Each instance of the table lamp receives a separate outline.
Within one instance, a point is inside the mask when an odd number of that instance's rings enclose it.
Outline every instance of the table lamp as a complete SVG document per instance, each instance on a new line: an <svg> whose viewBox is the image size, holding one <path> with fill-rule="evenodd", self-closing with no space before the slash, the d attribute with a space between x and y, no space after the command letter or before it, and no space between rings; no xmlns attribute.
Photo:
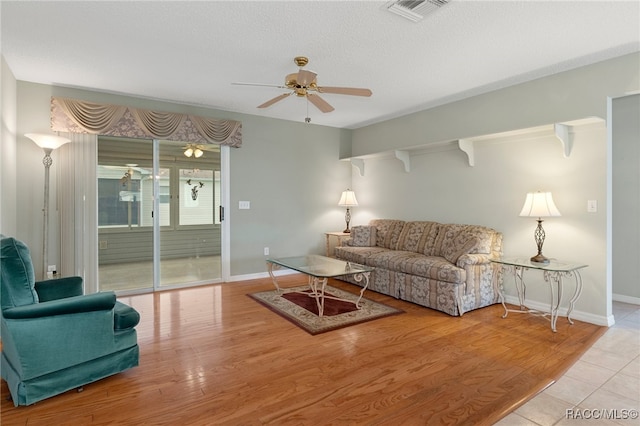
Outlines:
<svg viewBox="0 0 640 426"><path fill-rule="evenodd" d="M349 225L351 217L350 211L350 207L359 206L354 192L348 189L343 191L340 199L338 205L346 208L345 220L346 222L346 228L342 233L350 233Z"/></svg>
<svg viewBox="0 0 640 426"><path fill-rule="evenodd" d="M536 242L538 253L530 259L533 262L546 264L550 261L542 253L542 249L545 238L545 233L542 224L542 217L557 217L561 215L554 203L551 192L536 192L527 194L524 205L519 216L524 217L537 217L538 224L534 234L534 238Z"/></svg>

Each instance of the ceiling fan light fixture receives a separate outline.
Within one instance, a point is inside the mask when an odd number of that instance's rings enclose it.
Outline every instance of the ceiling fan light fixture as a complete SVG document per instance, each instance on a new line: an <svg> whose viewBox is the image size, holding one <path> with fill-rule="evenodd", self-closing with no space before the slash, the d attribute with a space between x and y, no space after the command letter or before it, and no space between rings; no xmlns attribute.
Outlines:
<svg viewBox="0 0 640 426"><path fill-rule="evenodd" d="M193 153L196 158L200 158L203 154L203 151L201 149L197 148L193 151Z"/></svg>
<svg viewBox="0 0 640 426"><path fill-rule="evenodd" d="M187 157L191 157L194 153L194 152L193 148L189 147L184 151L184 155Z"/></svg>
<svg viewBox="0 0 640 426"><path fill-rule="evenodd" d="M323 93L369 97L373 94L370 89L349 87L317 86L317 73L301 68L308 63L308 58L300 56L293 59L294 61L301 69L296 73L290 73L285 76L285 86L274 85L270 85L279 88L286 88L291 91L277 96L257 106L257 108L267 108L291 95L295 95L298 97L304 97L322 112L327 113L335 110L328 102L321 98L318 94ZM231 83L234 84L264 86L264 84L240 83ZM450 1L448 0L429 0L432 1Z"/></svg>

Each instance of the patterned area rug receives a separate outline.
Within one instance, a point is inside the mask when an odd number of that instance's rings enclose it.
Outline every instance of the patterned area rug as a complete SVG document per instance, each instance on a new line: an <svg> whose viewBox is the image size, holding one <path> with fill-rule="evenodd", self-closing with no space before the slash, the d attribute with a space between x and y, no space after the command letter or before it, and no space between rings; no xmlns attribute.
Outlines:
<svg viewBox="0 0 640 426"><path fill-rule="evenodd" d="M324 315L319 318L316 300L308 295L309 286L301 286L282 289L280 293L276 290L264 291L247 295L300 327L309 333L314 335L392 315L403 313L404 311L368 299L364 297L359 301L360 309L357 309L353 303L330 299L325 299ZM325 294L356 301L359 296L327 285Z"/></svg>

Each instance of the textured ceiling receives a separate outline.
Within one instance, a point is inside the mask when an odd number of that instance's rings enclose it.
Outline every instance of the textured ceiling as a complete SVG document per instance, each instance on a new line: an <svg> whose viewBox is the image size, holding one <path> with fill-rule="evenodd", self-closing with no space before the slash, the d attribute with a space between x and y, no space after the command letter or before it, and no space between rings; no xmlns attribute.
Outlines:
<svg viewBox="0 0 640 426"><path fill-rule="evenodd" d="M17 80L92 89L302 122L308 114L313 124L353 128L628 53L640 51L640 1L470 1L453 0L417 24L385 11L386 2L374 1L239 1L157 2L147 1L1 2L1 51ZM277 88L237 86L231 82L282 84L286 74L298 71L292 59L299 54L311 58L307 68L318 73L318 85L368 87L374 92L370 98L330 94L322 95L336 110L325 115L301 98L290 97L266 109L256 109L258 105L286 91Z"/></svg>

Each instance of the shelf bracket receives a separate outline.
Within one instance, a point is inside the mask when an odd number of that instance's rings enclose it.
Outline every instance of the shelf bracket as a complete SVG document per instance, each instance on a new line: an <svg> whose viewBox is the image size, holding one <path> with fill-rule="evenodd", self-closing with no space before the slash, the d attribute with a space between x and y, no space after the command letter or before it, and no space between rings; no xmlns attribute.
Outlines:
<svg viewBox="0 0 640 426"><path fill-rule="evenodd" d="M556 136L560 141L563 145L564 157L567 158L570 156L573 147L574 137L573 127L565 124L556 123L554 126L554 131Z"/></svg>
<svg viewBox="0 0 640 426"><path fill-rule="evenodd" d="M395 156L396 158L404 163L405 172L408 173L410 172L410 155L408 151L399 150L395 150Z"/></svg>
<svg viewBox="0 0 640 426"><path fill-rule="evenodd" d="M350 160L352 165L358 169L360 177L364 177L364 161L363 159L353 158Z"/></svg>
<svg viewBox="0 0 640 426"><path fill-rule="evenodd" d="M458 141L458 146L460 150L461 150L467 155L468 161L469 166L473 167L475 164L474 145L473 141L465 139L461 139L459 140Z"/></svg>

